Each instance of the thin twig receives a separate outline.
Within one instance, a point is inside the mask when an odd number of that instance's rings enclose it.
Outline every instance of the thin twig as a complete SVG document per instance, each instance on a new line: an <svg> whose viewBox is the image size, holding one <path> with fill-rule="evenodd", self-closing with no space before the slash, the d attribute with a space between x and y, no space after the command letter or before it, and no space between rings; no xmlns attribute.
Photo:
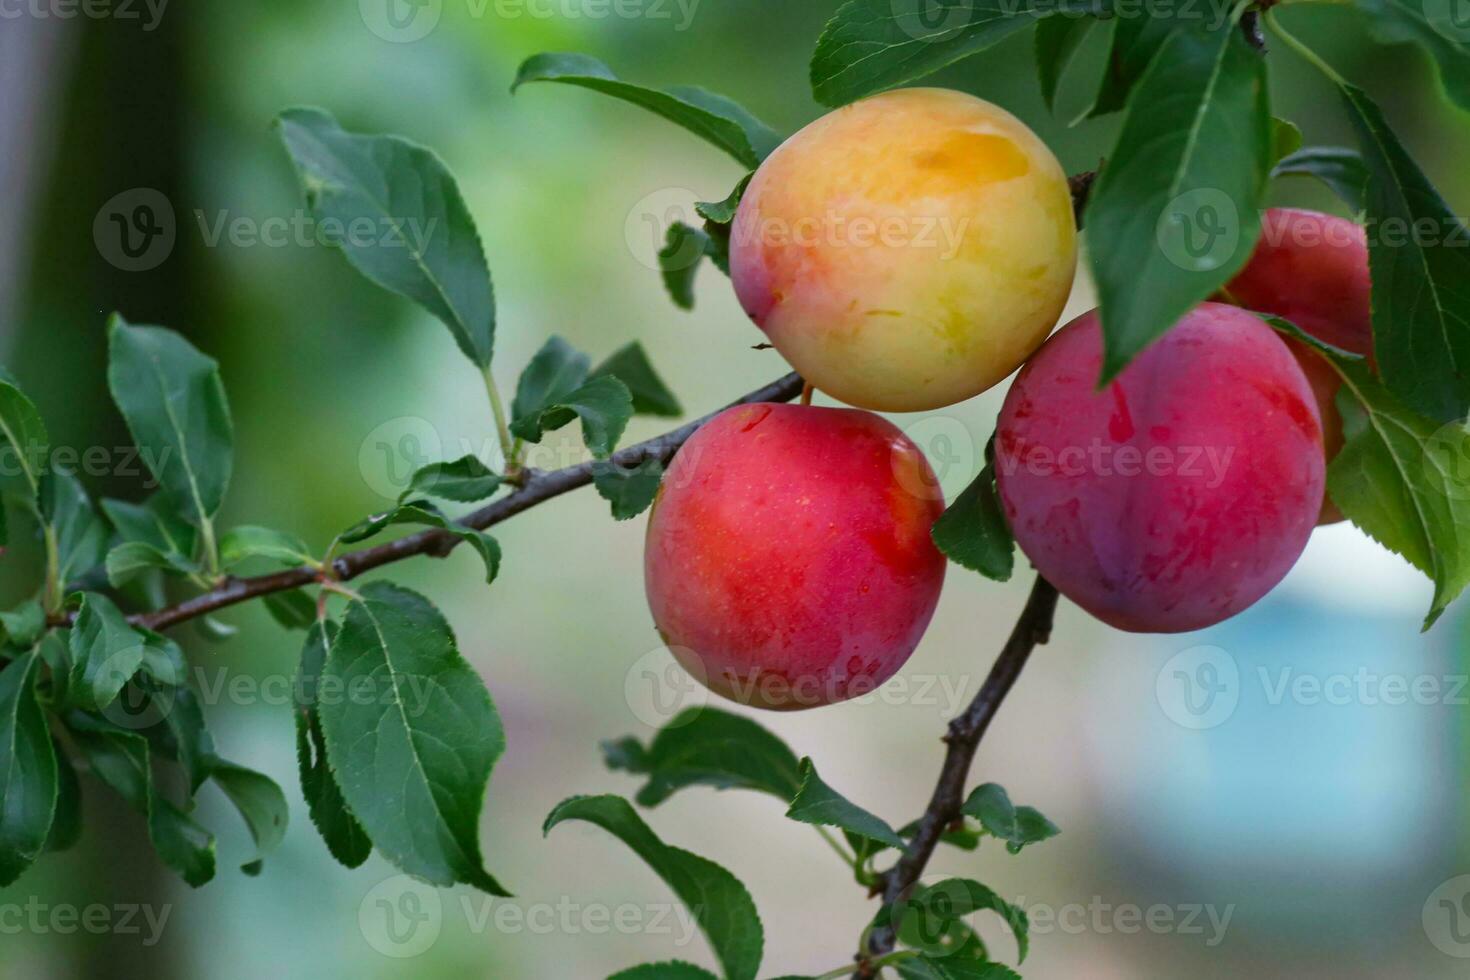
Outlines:
<svg viewBox="0 0 1470 980"><path fill-rule="evenodd" d="M1035 647L1048 641L1058 600L1057 590L1038 574L1026 604L1010 636L980 690L962 715L952 721L944 740L947 746L946 756L934 791L916 832L896 865L884 874L883 903L890 907L904 898L919 879L948 826L961 816L965 785L978 746L1004 700L1015 683ZM871 931L866 955L873 960L893 951L896 938L892 924ZM867 979L877 974L860 969L856 976Z"/></svg>
<svg viewBox="0 0 1470 980"><path fill-rule="evenodd" d="M592 483L594 468L606 464L629 470L653 459L666 464L695 431L719 413L713 413L659 436L617 451L605 464L589 461L551 471L526 470L517 490L471 513L459 523L481 531L564 493ZM233 578L214 589L169 607L129 617L131 622L157 631L252 599L321 582L322 574L309 566L300 566L280 572L245 578ZM335 581L345 582L374 569L417 555L445 556L462 542L457 535L438 529L428 529L379 545L344 554L332 562ZM794 372L746 395L731 404L790 401L801 393L804 381Z"/></svg>

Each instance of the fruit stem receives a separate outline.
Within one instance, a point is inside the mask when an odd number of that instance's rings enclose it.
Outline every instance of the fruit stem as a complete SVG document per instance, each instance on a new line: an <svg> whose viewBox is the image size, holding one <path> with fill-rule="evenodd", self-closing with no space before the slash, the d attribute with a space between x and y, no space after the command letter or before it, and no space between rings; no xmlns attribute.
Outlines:
<svg viewBox="0 0 1470 980"><path fill-rule="evenodd" d="M804 384L800 400L801 406L810 406L814 390L814 386L808 382Z"/></svg>
<svg viewBox="0 0 1470 980"><path fill-rule="evenodd" d="M1267 11L1265 18L1271 30L1299 55L1313 65L1333 82L1340 86L1347 86L1346 80L1312 49L1298 39L1285 28L1274 11Z"/></svg>
<svg viewBox="0 0 1470 980"><path fill-rule="evenodd" d="M827 829L821 826L814 826L814 828L823 839L854 872L859 872L859 866L856 857L849 852Z"/></svg>

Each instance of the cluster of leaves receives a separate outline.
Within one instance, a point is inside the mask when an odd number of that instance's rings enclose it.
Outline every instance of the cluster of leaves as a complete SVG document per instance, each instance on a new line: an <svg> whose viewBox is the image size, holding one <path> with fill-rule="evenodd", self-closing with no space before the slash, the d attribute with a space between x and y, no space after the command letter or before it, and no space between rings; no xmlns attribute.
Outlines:
<svg viewBox="0 0 1470 980"><path fill-rule="evenodd" d="M216 754L180 645L124 616L119 604L147 609L162 605L175 581L202 586L251 559L299 561L294 537L262 527L238 527L217 537L214 523L232 473L233 428L217 365L176 334L158 327L134 326L115 316L109 326L109 387L159 490L141 503L104 499L96 508L76 475L50 466L50 438L40 413L11 376L0 382L0 431L20 473L5 495L43 540L47 566L39 594L0 616L4 629L0 686L0 769L6 804L0 824L0 884L9 884L43 852L73 845L80 833L80 784L74 759L143 815L149 836L162 859L195 886L215 875L215 837L190 815L196 794L210 781L235 803L258 849L242 868L252 874L285 833L285 797L273 780ZM171 794L169 774L181 792Z"/></svg>
<svg viewBox="0 0 1470 980"><path fill-rule="evenodd" d="M209 592L250 567L311 569L324 591L316 600L301 589L267 595L267 606L282 626L308 631L295 684L301 784L313 819L333 855L352 868L374 848L404 870L438 884L467 883L497 895L507 894L481 864L477 824L487 782L505 743L498 715L480 679L460 655L450 625L423 595L383 582L353 592L338 580L338 550L403 525L441 529L469 544L483 559L489 583L501 567L500 545L471 522L454 521L427 498L463 504L483 502L514 482L520 448L578 419L588 451L599 461L595 483L621 520L649 506L661 472L653 465L624 470L609 460L632 415L676 416L683 411L636 342L597 364L555 336L533 357L519 378L504 444L508 472L498 472L474 456L430 463L415 472L395 505L340 532L320 557L295 535L256 525L215 529L233 466L233 427L218 365L173 331L112 319L108 384L159 490L140 503L106 499L96 508L76 475L49 467L50 441L41 415L11 375L0 375L0 437L19 465L5 496L32 523L47 556L44 580L35 597L0 615L0 770L6 790L0 821L0 885L9 884L44 851L69 846L79 835L79 782L73 760L140 810L161 859L196 887L215 875L215 837L191 816L196 793L211 781L238 807L257 846L244 868L252 874L285 833L285 795L271 779L218 756L181 646L147 627L149 616L184 591ZM484 373L495 412L502 411L490 374L494 335L493 290L478 236L453 177L433 153L399 138L350 135L319 110L291 110L280 118L281 133L317 218L403 229L418 221L436 230L420 241L407 234L370 244L347 236L340 244L349 261L370 279L419 303L448 326L461 351ZM204 618L204 634L223 639L234 631ZM340 618L327 614L331 592L348 599Z"/></svg>
<svg viewBox="0 0 1470 980"><path fill-rule="evenodd" d="M791 820L839 831L841 839L822 832L862 884L873 889L882 879L874 864L887 850L902 849L917 830L917 823L895 830L887 821L854 803L821 779L811 758L799 758L780 738L748 718L705 707L687 709L672 719L646 744L630 736L602 745L607 767L646 779L634 798L642 807L655 808L680 791L695 786L756 791L779 799ZM763 928L751 896L732 874L707 859L664 843L623 797L573 797L558 805L546 819L545 831L571 819L597 824L627 844L687 905L712 946L726 980L755 980L763 954ZM976 880L948 879L915 888L899 902L882 908L870 926L892 926L906 948L887 959L904 978L1014 978L1016 973L993 959L972 924L975 912L994 912L1015 936L1020 961L1028 952L1029 924L1025 913ZM990 783L976 788L963 803L962 815L943 837L945 843L972 852L991 837L1012 853L1055 836L1059 830L1034 808L1014 805L1003 787ZM616 974L613 980L715 980L708 972L684 962L649 964Z"/></svg>

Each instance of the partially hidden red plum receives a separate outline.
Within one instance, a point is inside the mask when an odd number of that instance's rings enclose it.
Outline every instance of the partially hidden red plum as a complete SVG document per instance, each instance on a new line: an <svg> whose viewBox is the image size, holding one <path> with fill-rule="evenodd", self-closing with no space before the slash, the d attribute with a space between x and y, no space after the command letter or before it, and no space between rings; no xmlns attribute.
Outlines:
<svg viewBox="0 0 1470 980"><path fill-rule="evenodd" d="M788 710L818 706L869 693L895 673L914 651L932 616L941 591L946 563L929 538L932 525L944 508L931 469L919 449L889 421L859 410L755 403L729 409L704 426L681 449L667 471L649 520L645 553L645 581L652 614L663 640L683 665L715 692L751 706Z"/></svg>
<svg viewBox="0 0 1470 980"><path fill-rule="evenodd" d="M996 459L999 494L1017 541L1041 574L1086 611L1117 628L1138 632L1181 632L1210 626L1252 605L1280 581L1303 551L1322 504L1325 474L1320 419L1310 384L1280 336L1258 318L1233 306L1206 302L1191 311L1101 390L1096 389L1103 354L1097 312L1086 313L1057 332L1023 368L1005 400L997 428Z"/></svg>
<svg viewBox="0 0 1470 980"><path fill-rule="evenodd" d="M1247 265L1227 286L1223 297L1246 308L1286 318L1318 339L1352 353L1372 357L1369 255L1364 228L1351 220L1307 210L1271 209L1264 215L1262 235ZM1343 445L1342 423L1334 401L1342 382L1334 369L1316 352L1298 341L1287 341L1312 384L1323 423L1325 456L1330 463ZM1325 497L1318 524L1341 521L1342 513Z"/></svg>

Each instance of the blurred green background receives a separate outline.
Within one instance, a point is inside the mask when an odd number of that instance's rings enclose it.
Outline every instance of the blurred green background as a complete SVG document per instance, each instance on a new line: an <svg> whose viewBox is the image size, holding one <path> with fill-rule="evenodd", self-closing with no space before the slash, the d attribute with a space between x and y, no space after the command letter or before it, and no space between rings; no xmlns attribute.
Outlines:
<svg viewBox="0 0 1470 980"><path fill-rule="evenodd" d="M128 440L104 387L106 314L173 326L221 361L238 432L236 475L223 520L289 527L319 547L395 490L380 447L413 435L430 455L494 454L484 390L441 326L359 278L337 254L306 241L275 246L211 233L221 217L247 226L300 213L302 202L270 121L289 104L326 106L350 129L401 133L436 148L457 174L482 233L499 303L497 375L504 390L551 331L599 357L638 337L693 414L706 412L783 372L714 270L701 270L694 314L674 309L649 265L660 221L697 199L720 200L741 174L717 151L642 111L584 91L539 85L509 96L515 66L538 50L583 50L640 83L702 85L735 98L789 133L819 114L806 85L806 58L836 0L468 0L256 1L89 17L34 4L0 25L0 317L4 357L45 413L57 445L119 447ZM1068 606L979 753L975 781L996 780L1062 825L1061 838L1013 857L996 847L941 853L932 870L982 879L1033 911L1031 978L1462 977L1470 933L1435 917L1465 871L1465 698L1462 614L1418 635L1428 584L1351 528L1322 529L1285 585L1245 615L1197 636L1133 637L1105 630ZM571 793L634 792L635 783L601 766L598 739L651 733L660 713L641 683L667 666L644 603L640 574L642 519L614 525L602 500L585 490L503 525L504 577L487 591L468 552L390 570L441 603L505 717L509 747L492 780L482 820L487 866L519 896L493 902L468 890L416 896L425 919L406 943L383 918L412 889L378 858L352 873L332 863L299 803L290 708L267 685L291 675L301 642L253 607L224 614L241 632L224 643L176 630L211 683L246 680L208 707L216 738L231 757L275 776L294 801L287 842L256 879L234 870L252 851L237 818L207 789L202 818L220 834L220 877L194 893L154 860L140 819L88 781L86 839L0 893L0 975L7 977L374 977L599 978L637 963L676 958L714 965L654 874L604 833L568 825L543 841L541 818ZM1029 573L1002 587L953 567L934 627L889 694L812 713L761 717L853 799L899 825L920 812L940 763L943 724L976 689L1022 601ZM873 907L818 839L765 796L693 790L646 814L665 839L731 866L750 888L765 919L768 975L823 972L846 962ZM1343 72L1373 93L1453 205L1468 199L1465 120L1442 102L1425 59L1405 48L1374 48L1349 8L1287 13ZM1052 117L1039 99L1028 33L935 78L1006 106L1048 139L1069 173L1094 167L1116 133L1117 117L1067 126L1089 97L1107 31L1094 29ZM143 188L160 191L172 209L177 241L165 260L144 272L118 269L94 240L94 222L110 198ZM896 419L931 453L951 495L972 477L1001 397L998 390L949 411ZM1179 725L1170 706L1171 665L1217 647L1239 671L1238 706L1206 730ZM1271 54L1275 109L1319 144L1351 139L1332 92L1288 51ZM1444 680L1429 703L1280 696L1281 678L1366 675ZM93 905L147 907L163 928L90 930L16 912ZM4 600L19 599L36 575L34 548L18 544L0 569ZM141 497L138 478L106 472L86 477L94 496ZM1331 208L1325 191L1299 181L1272 189L1275 200ZM550 454L580 459L573 426L549 440ZM1012 941L984 922L997 954L1013 960ZM657 422L636 419L629 440L658 432ZM1083 280L1067 316L1091 305ZM409 21L393 28L386 1Z"/></svg>

